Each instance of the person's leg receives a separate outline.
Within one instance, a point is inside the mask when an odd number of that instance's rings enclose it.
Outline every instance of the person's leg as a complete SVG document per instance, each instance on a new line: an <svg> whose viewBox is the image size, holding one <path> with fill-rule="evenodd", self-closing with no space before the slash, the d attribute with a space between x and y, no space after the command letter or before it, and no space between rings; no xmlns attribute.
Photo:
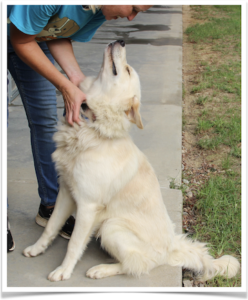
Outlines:
<svg viewBox="0 0 248 300"><path fill-rule="evenodd" d="M38 184L38 192L41 199L41 204L45 206L53 206L56 200L58 189L57 176L51 156L55 149L55 144L52 137L56 131L57 119L56 94L55 87L48 81L24 63L15 53L10 43L8 45L8 68L17 85L26 113L30 130L30 134L33 157ZM45 43L40 43L40 46L49 59L54 63L54 60Z"/></svg>
<svg viewBox="0 0 248 300"><path fill-rule="evenodd" d="M8 44L8 69L14 79L19 91L26 113L30 130L31 143L34 162L38 185L38 191L41 201L38 213L36 217L36 223L44 228L53 211L58 192L58 186L57 175L51 155L55 150L55 144L53 140L53 136L56 131L57 119L57 103L55 87L47 80L25 64L16 54L9 41ZM63 237L69 240L74 227L75 219L71 216L66 222L59 234ZM53 64L55 62L45 42L39 44L43 51Z"/></svg>

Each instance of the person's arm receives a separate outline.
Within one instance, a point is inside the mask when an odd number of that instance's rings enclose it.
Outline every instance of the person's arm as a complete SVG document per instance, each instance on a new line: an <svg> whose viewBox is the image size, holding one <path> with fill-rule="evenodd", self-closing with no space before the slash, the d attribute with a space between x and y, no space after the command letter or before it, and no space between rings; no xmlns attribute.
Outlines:
<svg viewBox="0 0 248 300"><path fill-rule="evenodd" d="M47 44L49 50L56 61L60 66L66 74L72 83L73 82L77 87L85 78L85 76L81 70L75 57L71 41L69 39L65 38L63 39L59 39L48 41Z"/></svg>
<svg viewBox="0 0 248 300"><path fill-rule="evenodd" d="M57 70L57 68L53 65L40 48L35 40L36 35L28 35L24 33L19 30L11 23L10 32L10 38L12 45L15 50L17 55L28 65L37 72L48 80L62 93L65 104L66 112L66 118L69 124L73 125L73 121L79 124L80 120L79 119L80 107L83 102L86 98L85 94L73 83Z"/></svg>

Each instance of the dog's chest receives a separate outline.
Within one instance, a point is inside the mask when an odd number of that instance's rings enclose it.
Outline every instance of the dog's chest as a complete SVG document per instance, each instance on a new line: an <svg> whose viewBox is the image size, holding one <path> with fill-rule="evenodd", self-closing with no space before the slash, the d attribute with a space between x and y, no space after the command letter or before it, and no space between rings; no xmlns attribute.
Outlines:
<svg viewBox="0 0 248 300"><path fill-rule="evenodd" d="M83 147L79 148L76 155L72 155L68 149L62 147L57 149L54 156L56 160L56 166L60 174L66 182L70 189L82 195L83 194L88 198L97 199L98 203L107 204L113 196L129 182L134 175L138 168L138 160L136 148L129 139L125 140L111 141L106 140L101 142L98 146L86 149Z"/></svg>

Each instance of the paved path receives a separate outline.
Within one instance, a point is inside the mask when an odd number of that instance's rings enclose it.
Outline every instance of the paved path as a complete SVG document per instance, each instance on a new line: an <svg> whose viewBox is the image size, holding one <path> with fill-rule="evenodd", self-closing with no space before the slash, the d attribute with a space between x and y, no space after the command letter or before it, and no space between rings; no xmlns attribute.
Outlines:
<svg viewBox="0 0 248 300"><path fill-rule="evenodd" d="M102 61L103 51L107 43L117 39L124 39L127 45L127 61L139 72L142 88L142 104L141 113L144 126L143 130L133 127L131 133L136 144L147 156L156 171L160 183L164 201L171 217L176 226L177 233L181 231L182 196L180 190L169 190L169 182L174 178L177 182L181 182L181 134L182 66L182 6L155 6L146 13L140 14L131 22L122 19L108 22L100 28L91 42L86 44L74 43L75 54L83 71L87 75L97 75ZM143 276L139 279L122 275L98 280L94 280L84 277L87 269L97 264L106 262L110 259L106 253L101 250L95 239L91 242L81 261L77 265L71 279L67 281L52 283L46 279L49 273L62 263L68 242L59 236L44 255L29 259L22 255L23 249L35 242L43 231L34 221L40 202L37 191L37 185L30 148L29 131L23 107L18 96L12 103L10 107L10 115L8 133L8 196L10 208L8 212L12 231L16 244L16 250L8 255L8 272L7 283L9 287L153 287L182 287L181 268L176 267L162 266L153 270L149 275ZM63 106L62 97L58 94L58 115L62 116Z"/></svg>

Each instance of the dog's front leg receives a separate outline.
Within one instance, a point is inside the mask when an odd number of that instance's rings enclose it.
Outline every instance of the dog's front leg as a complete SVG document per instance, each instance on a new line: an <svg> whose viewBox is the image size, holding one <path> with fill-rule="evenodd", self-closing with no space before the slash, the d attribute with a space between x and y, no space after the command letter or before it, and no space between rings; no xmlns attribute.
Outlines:
<svg viewBox="0 0 248 300"><path fill-rule="evenodd" d="M68 246L67 252L65 257L62 263L62 265L57 268L49 274L48 279L51 281L57 281L66 280L70 278L74 268L77 262L82 255L88 243L92 233L97 209L97 205L89 204L87 205L80 205L77 209L75 226L70 240Z"/></svg>

